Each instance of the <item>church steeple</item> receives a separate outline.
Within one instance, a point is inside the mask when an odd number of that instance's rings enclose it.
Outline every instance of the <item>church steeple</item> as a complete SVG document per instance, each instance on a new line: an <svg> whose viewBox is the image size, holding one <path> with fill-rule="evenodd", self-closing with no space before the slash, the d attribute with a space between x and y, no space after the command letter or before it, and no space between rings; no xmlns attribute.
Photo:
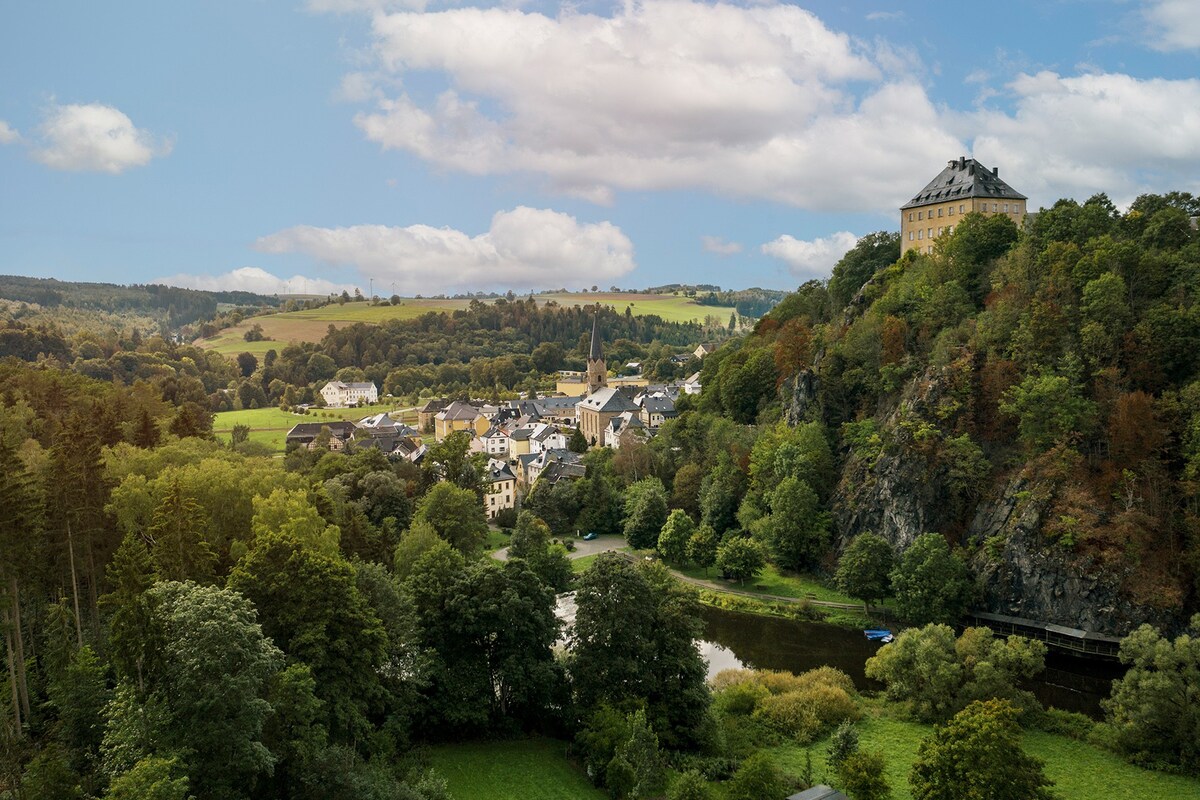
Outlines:
<svg viewBox="0 0 1200 800"><path fill-rule="evenodd" d="M603 357L598 329L598 308L593 319L593 327L589 355L587 359L587 382L589 395L607 386L607 368Z"/></svg>

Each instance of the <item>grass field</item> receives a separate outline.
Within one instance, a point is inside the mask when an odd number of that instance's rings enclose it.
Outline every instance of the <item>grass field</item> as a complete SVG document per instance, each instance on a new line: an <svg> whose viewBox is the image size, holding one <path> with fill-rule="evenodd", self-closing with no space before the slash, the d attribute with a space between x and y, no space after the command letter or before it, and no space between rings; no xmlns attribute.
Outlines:
<svg viewBox="0 0 1200 800"><path fill-rule="evenodd" d="M1121 798L1125 800L1200 800L1200 781L1141 769L1103 750L1066 737L1034 731L1025 734L1026 751L1046 761L1046 775L1056 783L1056 790L1063 800L1091 800L1102 797ZM892 790L894 800L911 800L908 782L908 774L922 739L932 731L932 726L896 719L883 713L878 700L867 703L867 716L858 724L861 749L883 751L886 763L886 776ZM805 764L805 750L797 745L773 748L772 754L787 772L801 774ZM816 779L828 781L830 774L825 765L828 738L814 744L810 749Z"/></svg>
<svg viewBox="0 0 1200 800"><path fill-rule="evenodd" d="M466 800L602 800L608 796L589 783L585 776L566 760L566 743L546 739L475 743L443 746L431 750L432 764L446 777L452 796Z"/></svg>
<svg viewBox="0 0 1200 800"><path fill-rule="evenodd" d="M692 578L707 580L740 591L798 598L808 597L822 601L853 604L859 601L822 584L810 576L793 574L783 575L772 565L768 565L754 581L741 585L731 581L723 581L715 577L717 571L710 569L706 572L703 568L691 566L678 569L680 572Z"/></svg>
<svg viewBox="0 0 1200 800"><path fill-rule="evenodd" d="M247 425L250 429L249 441L259 442L280 453L284 452L286 434L294 425L304 422L319 422L343 420L355 421L381 412L398 410L394 404L378 404L356 408L335 408L317 409L305 415L283 411L277 407L221 412L215 413L213 427L218 440L227 441L234 426L240 424ZM417 417L415 410L405 409L400 413L392 416L412 425L416 425Z"/></svg>
<svg viewBox="0 0 1200 800"><path fill-rule="evenodd" d="M196 341L199 346L230 355L245 352L261 355L271 349L280 350L289 343L322 340L331 324L338 327L356 323L377 323L390 319L412 319L430 311L449 312L468 307L470 300L405 298L399 306L383 305L373 306L363 303L334 304L317 309L253 317L208 339ZM535 298L542 303L553 301L564 306L603 303L622 313L628 305L635 315L655 314L674 322L701 321L712 314L725 323L733 311L731 307L698 305L688 297L668 295L612 293L578 294L540 294ZM246 342L242 335L255 324L260 324L268 341Z"/></svg>

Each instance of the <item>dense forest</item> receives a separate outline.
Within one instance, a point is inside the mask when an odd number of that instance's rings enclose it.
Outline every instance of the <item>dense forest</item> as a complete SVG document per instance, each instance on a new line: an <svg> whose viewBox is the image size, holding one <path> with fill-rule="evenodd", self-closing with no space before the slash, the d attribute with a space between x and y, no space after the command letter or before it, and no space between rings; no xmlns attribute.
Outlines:
<svg viewBox="0 0 1200 800"><path fill-rule="evenodd" d="M216 316L220 304L249 307L278 306L278 298L241 291L211 292L156 284L134 285L127 286L101 283L72 282L20 276L0 276L0 298L52 308L62 307L103 311L117 314L130 312L161 317L170 329Z"/></svg>
<svg viewBox="0 0 1200 800"><path fill-rule="evenodd" d="M1040 763L1023 751L1021 731L1030 727L1085 740L1152 768L1200 774L1200 617L1195 618L1200 547L1200 244L1190 195L1143 196L1121 214L1103 196L1044 209L1020 232L1008 218L969 215L928 254L900 254L895 234L865 236L824 283L808 283L702 362L703 394L679 399L679 414L646 443L587 452L583 478L536 485L506 535L488 531L482 504L484 465L462 433L432 445L420 467L378 453L294 450L280 460L211 439L211 402L249 384L284 401L323 378L356 370L399 387L403 370L460 369L451 383L506 386L494 362L507 359L517 378L571 364L590 325L586 312L503 300L450 315L334 331L323 341L234 366L156 337L54 337L0 361L0 621L5 637L6 690L0 693L0 798L448 798L424 747L439 742L542 734L569 743L571 757L614 798L781 798L815 776L779 767L771 748L831 738L828 775L857 800L887 796L881 755L857 746L855 727L867 703L844 673L828 667L800 675L742 670L708 680L698 649L700 593L677 580L672 570L698 568L749 583L767 568L826 582L867 603L882 601L911 626L866 665L900 715L934 725L908 778L916 798L966 798L971 785L1004 785L1013 797L1053 797ZM1120 634L1127 675L1115 683L1102 723L1042 708L1021 684L1044 666L1044 645L949 627L974 607ZM605 312L600 322L611 338L651 350L686 344L694 329ZM604 555L576 575L563 542L576 530L623 534L638 556ZM575 589L576 618L565 638L555 611L555 593ZM498 534L511 546L507 562L487 557Z"/></svg>

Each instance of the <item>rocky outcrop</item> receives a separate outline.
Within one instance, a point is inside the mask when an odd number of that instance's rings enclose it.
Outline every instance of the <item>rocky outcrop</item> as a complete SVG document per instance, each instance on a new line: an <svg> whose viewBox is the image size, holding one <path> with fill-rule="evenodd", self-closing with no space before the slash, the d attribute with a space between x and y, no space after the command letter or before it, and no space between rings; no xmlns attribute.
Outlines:
<svg viewBox="0 0 1200 800"><path fill-rule="evenodd" d="M1124 589L1137 584L1131 567L1100 562L1049 540L1042 531L1059 487L1055 479L1046 477L1031 464L972 497L957 494L945 460L936 455L938 433L925 437L915 432L925 421L939 418L938 409L947 387L942 377L932 371L909 382L900 401L877 416L880 445L848 454L833 499L836 544L839 552L860 532L871 531L885 538L901 553L920 535L929 531L955 536L968 552L981 589L978 609L1119 636L1147 621L1166 630L1180 630L1186 622L1183 610L1167 610L1134 601ZM798 380L793 392L795 411L804 408L810 388Z"/></svg>
<svg viewBox="0 0 1200 800"><path fill-rule="evenodd" d="M972 562L981 590L980 607L989 612L1027 618L1121 637L1146 621L1165 630L1178 630L1183 624L1182 611L1170 611L1133 602L1122 587L1132 577L1123 569L1097 563L1094 558L1080 556L1047 540L1041 532L1044 519L1053 497L1054 486L1031 480L1022 473L1008 482L998 496L980 505L968 532L968 542L974 549Z"/></svg>
<svg viewBox="0 0 1200 800"><path fill-rule="evenodd" d="M815 366L811 369L801 370L784 384L782 393L784 418L788 425L795 426L821 418L818 396L819 379Z"/></svg>

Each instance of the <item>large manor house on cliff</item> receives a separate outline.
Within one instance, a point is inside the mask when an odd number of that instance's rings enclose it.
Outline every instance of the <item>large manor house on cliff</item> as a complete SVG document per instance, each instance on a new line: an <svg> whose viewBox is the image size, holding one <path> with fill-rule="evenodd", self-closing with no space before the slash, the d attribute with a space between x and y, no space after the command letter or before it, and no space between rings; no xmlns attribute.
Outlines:
<svg viewBox="0 0 1200 800"><path fill-rule="evenodd" d="M952 161L909 202L901 207L901 254L916 247L920 253L932 253L934 240L944 233L952 232L958 219L965 214L974 212L988 215L1003 214L1010 217L1020 228L1026 214L1026 198L999 178L999 167L989 169L973 158L960 157Z"/></svg>

